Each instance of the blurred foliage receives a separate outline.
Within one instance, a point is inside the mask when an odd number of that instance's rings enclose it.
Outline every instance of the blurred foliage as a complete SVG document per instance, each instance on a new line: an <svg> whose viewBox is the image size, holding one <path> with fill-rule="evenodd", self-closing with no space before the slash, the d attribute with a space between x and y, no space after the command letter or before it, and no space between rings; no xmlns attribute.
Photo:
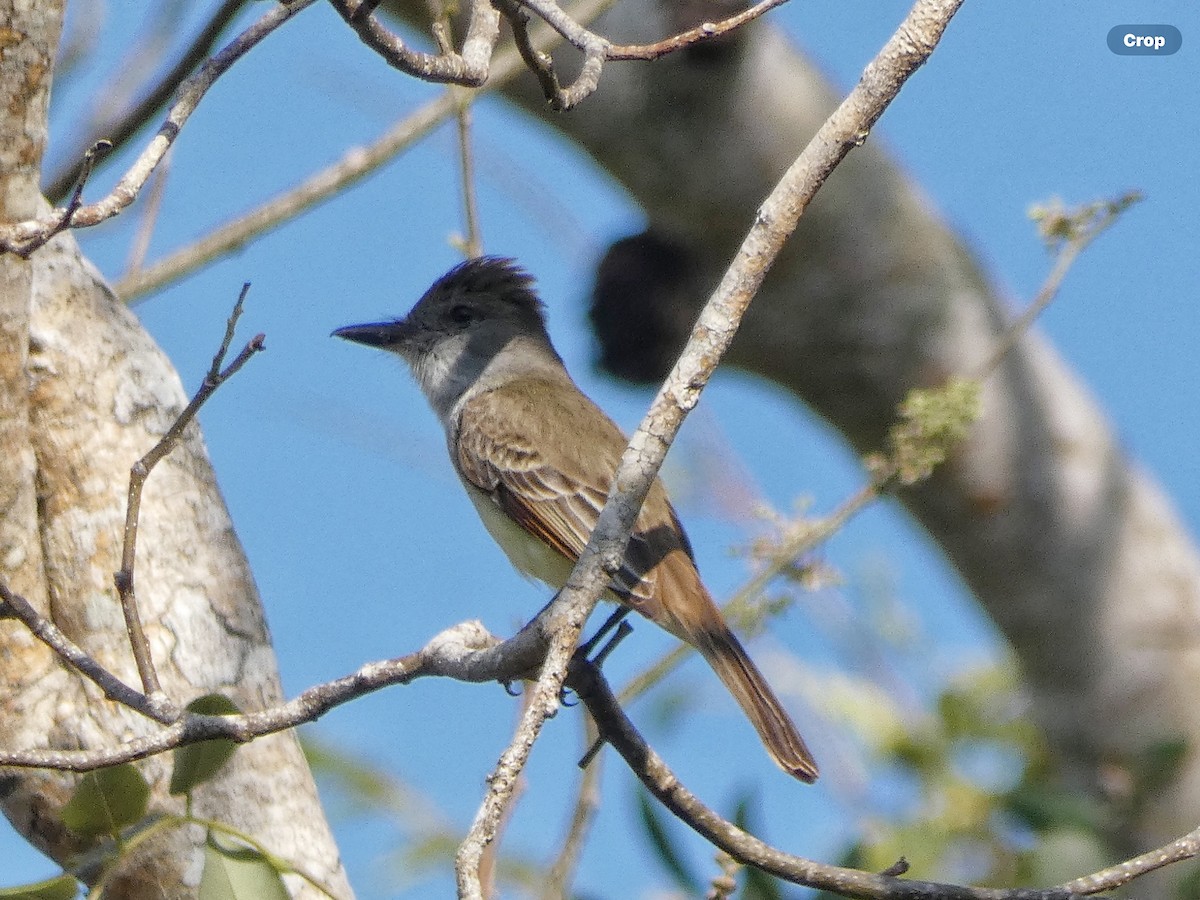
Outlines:
<svg viewBox="0 0 1200 900"><path fill-rule="evenodd" d="M953 376L942 387L912 389L898 408L899 421L888 430L888 455L868 454L864 461L876 482L880 484L895 478L903 485L911 485L928 477L967 435L981 413L980 382Z"/></svg>
<svg viewBox="0 0 1200 900"><path fill-rule="evenodd" d="M908 877L989 886L1051 886L1101 869L1120 858L1106 837L1167 783L1187 750L1181 741L1169 741L1154 745L1140 757L1111 763L1110 780L1125 785L1125 791L1102 798L1090 796L1058 782L1039 731L1026 717L1013 664L999 664L961 676L940 693L929 716L915 727L892 732L892 740L877 749L877 765L912 784L914 799L906 815L887 821L869 818L860 830L863 837L848 848L840 864L881 872L903 857L912 862ZM1200 895L1181 892L1180 899Z"/></svg>
<svg viewBox="0 0 1200 900"><path fill-rule="evenodd" d="M438 810L424 794L389 771L334 744L315 737L310 729L302 735L302 747L320 786L321 794L331 818L367 823L374 829L388 829L392 834L386 842L390 847L385 864L389 888L396 891L411 888L425 880L452 870L456 851L465 834L466 825L458 826ZM515 892L534 897L544 884L546 868L540 861L523 858L519 852L506 847L499 860L495 875L497 884L507 894Z"/></svg>
<svg viewBox="0 0 1200 900"><path fill-rule="evenodd" d="M1104 230L1129 208L1145 199L1141 192L1134 190L1114 198L1100 200L1068 208L1061 198L1055 197L1045 203L1032 205L1028 213L1030 219L1037 225L1039 233L1048 249L1058 252L1065 243L1087 242Z"/></svg>

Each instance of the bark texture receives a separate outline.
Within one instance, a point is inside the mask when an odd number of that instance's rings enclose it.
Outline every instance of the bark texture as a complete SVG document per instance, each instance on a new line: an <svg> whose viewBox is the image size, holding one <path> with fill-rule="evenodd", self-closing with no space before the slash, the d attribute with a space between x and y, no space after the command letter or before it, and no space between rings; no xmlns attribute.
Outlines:
<svg viewBox="0 0 1200 900"><path fill-rule="evenodd" d="M25 259L0 257L0 575L71 638L130 684L139 683L112 580L119 566L129 467L155 443L186 403L185 391L169 362L127 309L114 297L68 233ZM193 425L183 444L154 471L145 490L136 574L141 610L165 692L180 705L202 694L220 690L249 710L281 698L276 664L253 579L218 490L199 431ZM290 732L242 746L219 776L196 790L194 812L242 829L346 898L351 894L298 743ZM0 624L0 739L7 748L84 748L105 746L150 732L156 725L104 699L96 688L67 670L17 622L4 620ZM62 11L60 3L0 2L0 141L3 218L9 222L46 211L36 186L46 130L46 102ZM78 777L47 772L8 770L0 777L0 804L17 829L44 852L63 863L90 845L61 825L60 812ZM118 898L192 897L201 873L202 832L178 828L140 850L110 883L106 896ZM155 791L151 808L182 813L182 799L166 796L169 758L141 764ZM295 896L322 896L290 875Z"/></svg>

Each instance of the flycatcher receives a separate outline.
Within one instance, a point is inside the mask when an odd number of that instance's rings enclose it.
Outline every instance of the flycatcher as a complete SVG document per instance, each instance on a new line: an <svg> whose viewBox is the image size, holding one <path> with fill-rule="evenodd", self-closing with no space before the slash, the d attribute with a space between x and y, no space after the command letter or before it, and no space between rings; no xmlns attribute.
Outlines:
<svg viewBox="0 0 1200 900"><path fill-rule="evenodd" d="M395 353L405 359L444 427L451 461L485 526L518 570L561 590L596 524L627 441L618 427L575 385L550 341L532 277L506 258L482 257L458 265L434 283L404 319L339 328L333 335ZM639 515L622 565L609 586L616 599L698 649L741 706L776 764L795 777L810 783L818 776L817 765L783 707L728 625L699 577L688 540L660 480L655 479Z"/></svg>

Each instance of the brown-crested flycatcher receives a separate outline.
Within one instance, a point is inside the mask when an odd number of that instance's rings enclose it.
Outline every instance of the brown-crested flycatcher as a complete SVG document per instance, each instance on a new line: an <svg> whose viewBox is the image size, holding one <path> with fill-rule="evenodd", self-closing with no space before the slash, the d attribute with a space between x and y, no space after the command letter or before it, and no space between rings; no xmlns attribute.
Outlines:
<svg viewBox="0 0 1200 900"><path fill-rule="evenodd" d="M550 342L532 278L508 259L482 257L460 264L434 283L404 319L339 328L333 335L396 353L406 360L445 429L451 462L489 532L519 570L561 590L597 522L627 440L617 426L577 388ZM640 512L621 567L609 586L614 597L698 649L739 703L774 760L788 773L808 783L817 779L817 765L778 699L728 626L699 577L688 540L660 480L655 480Z"/></svg>

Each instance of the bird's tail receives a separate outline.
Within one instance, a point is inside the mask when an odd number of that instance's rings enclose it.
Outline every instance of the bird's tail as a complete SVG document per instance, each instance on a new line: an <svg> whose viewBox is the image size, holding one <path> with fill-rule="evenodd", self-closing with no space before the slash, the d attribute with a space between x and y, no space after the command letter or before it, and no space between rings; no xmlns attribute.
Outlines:
<svg viewBox="0 0 1200 900"><path fill-rule="evenodd" d="M818 767L800 734L762 674L747 654L737 637L730 629L692 566L688 565L694 578L685 576L680 567L674 567L681 583L673 586L687 596L686 602L669 604L674 608L665 611L676 627L670 629L697 648L736 700L757 731L763 744L776 763L785 771L804 782L811 783L818 778Z"/></svg>

